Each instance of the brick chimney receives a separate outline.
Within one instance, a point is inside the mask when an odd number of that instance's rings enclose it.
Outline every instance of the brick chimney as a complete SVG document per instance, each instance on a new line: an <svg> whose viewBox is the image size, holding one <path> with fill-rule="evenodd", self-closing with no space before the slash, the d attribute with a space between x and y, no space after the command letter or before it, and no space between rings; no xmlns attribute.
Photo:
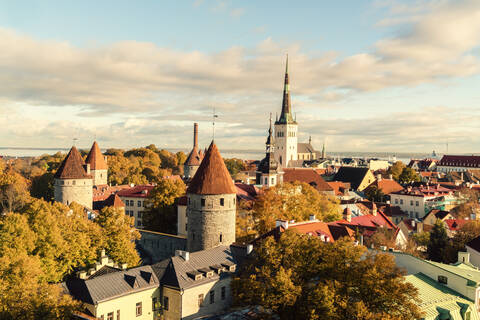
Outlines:
<svg viewBox="0 0 480 320"><path fill-rule="evenodd" d="M350 208L348 207L344 209L343 215L343 219L349 222L351 222L352 217L352 213Z"/></svg>
<svg viewBox="0 0 480 320"><path fill-rule="evenodd" d="M194 147L198 147L198 123L194 123L194 138L193 143Z"/></svg>

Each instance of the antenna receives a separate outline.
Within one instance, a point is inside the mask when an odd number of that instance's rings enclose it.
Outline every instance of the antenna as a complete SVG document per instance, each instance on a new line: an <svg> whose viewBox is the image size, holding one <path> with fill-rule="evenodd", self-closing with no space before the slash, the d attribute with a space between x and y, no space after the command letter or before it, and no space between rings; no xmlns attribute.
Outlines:
<svg viewBox="0 0 480 320"><path fill-rule="evenodd" d="M214 142L215 136L215 118L218 118L218 116L215 112L215 107L213 107L212 122L212 137L213 135L212 139Z"/></svg>
<svg viewBox="0 0 480 320"><path fill-rule="evenodd" d="M446 140L446 154L450 153L449 152L449 149L448 138Z"/></svg>

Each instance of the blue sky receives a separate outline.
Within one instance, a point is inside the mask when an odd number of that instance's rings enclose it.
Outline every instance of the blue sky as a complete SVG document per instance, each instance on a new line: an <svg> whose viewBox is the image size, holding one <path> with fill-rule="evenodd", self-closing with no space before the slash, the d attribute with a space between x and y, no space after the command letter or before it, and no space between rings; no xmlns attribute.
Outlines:
<svg viewBox="0 0 480 320"><path fill-rule="evenodd" d="M480 142L476 134L480 121L480 66L479 55L480 33L480 2L473 0L450 1L446 0L304 1L249 1L197 0L186 1L0 1L0 83L0 146L19 146L68 147L74 137L79 137L79 146L89 146L95 136L102 147L132 147L154 143L161 147L190 147L193 121L200 122L200 143L207 145L211 137L210 115L213 106L218 111L217 142L221 148L263 149L269 112L277 112L280 108L285 54L289 53L293 109L297 114L301 139L306 140L310 134L317 147L326 139L331 151L443 151L446 139L450 141L450 151L458 153L478 152Z"/></svg>

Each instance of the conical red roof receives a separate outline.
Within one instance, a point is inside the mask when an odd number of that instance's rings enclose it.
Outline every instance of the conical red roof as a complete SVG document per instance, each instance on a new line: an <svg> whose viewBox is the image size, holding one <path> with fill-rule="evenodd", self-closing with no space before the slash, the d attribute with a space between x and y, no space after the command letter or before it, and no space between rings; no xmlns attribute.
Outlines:
<svg viewBox="0 0 480 320"><path fill-rule="evenodd" d="M84 168L84 162L79 152L75 146L73 146L63 161L55 174L55 178L60 179L84 179L91 178L91 175L87 174Z"/></svg>
<svg viewBox="0 0 480 320"><path fill-rule="evenodd" d="M194 194L210 195L225 194L235 194L236 190L235 186L216 145L212 142L208 149L200 166L196 172L186 192Z"/></svg>
<svg viewBox="0 0 480 320"><path fill-rule="evenodd" d="M192 150L188 156L184 164L184 165L195 166L199 166L201 162L201 159L199 155L197 146L194 146Z"/></svg>
<svg viewBox="0 0 480 320"><path fill-rule="evenodd" d="M90 169L93 170L107 170L108 168L100 149L96 141L95 141L92 146L90 151L87 157L85 162L90 165Z"/></svg>

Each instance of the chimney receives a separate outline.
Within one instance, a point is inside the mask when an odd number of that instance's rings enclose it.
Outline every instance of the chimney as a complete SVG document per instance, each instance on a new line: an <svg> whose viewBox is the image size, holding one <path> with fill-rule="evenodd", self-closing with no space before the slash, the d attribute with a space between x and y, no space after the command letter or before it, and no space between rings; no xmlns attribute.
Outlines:
<svg viewBox="0 0 480 320"><path fill-rule="evenodd" d="M282 226L284 229L288 229L289 224L288 220L284 220L278 219L276 221L276 227Z"/></svg>
<svg viewBox="0 0 480 320"><path fill-rule="evenodd" d="M382 179L382 175L381 174L377 174L377 181L381 181Z"/></svg>
<svg viewBox="0 0 480 320"><path fill-rule="evenodd" d="M350 208L348 207L344 209L343 215L343 219L349 222L351 222L352 217L352 213Z"/></svg>
<svg viewBox="0 0 480 320"><path fill-rule="evenodd" d="M375 203L372 203L372 215L375 216L377 215L377 207Z"/></svg>
<svg viewBox="0 0 480 320"><path fill-rule="evenodd" d="M194 123L194 138L193 143L194 147L198 147L198 123Z"/></svg>
<svg viewBox="0 0 480 320"><path fill-rule="evenodd" d="M470 262L470 253L468 252L463 252L459 251L458 254L458 262L461 263L469 264Z"/></svg>
<svg viewBox="0 0 480 320"><path fill-rule="evenodd" d="M175 250L175 256L182 257L185 261L189 261L189 253L188 251L180 250Z"/></svg>

